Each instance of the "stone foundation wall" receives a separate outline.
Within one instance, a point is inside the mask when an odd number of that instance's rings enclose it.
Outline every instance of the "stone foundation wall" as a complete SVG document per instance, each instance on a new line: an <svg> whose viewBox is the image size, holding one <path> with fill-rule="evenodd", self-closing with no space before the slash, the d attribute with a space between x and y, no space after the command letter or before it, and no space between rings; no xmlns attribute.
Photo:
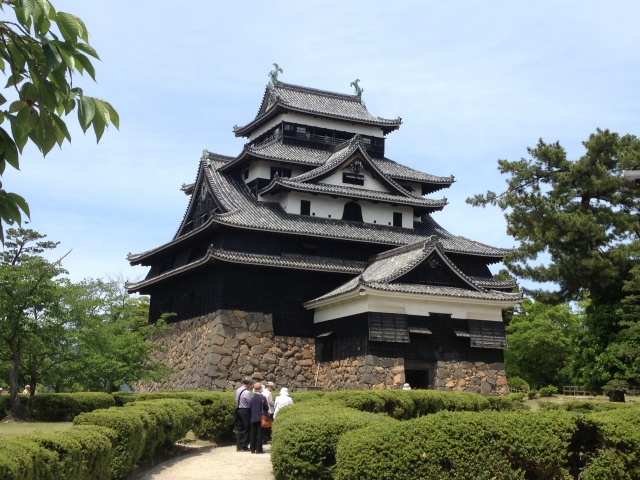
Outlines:
<svg viewBox="0 0 640 480"><path fill-rule="evenodd" d="M248 376L255 380L275 382L278 387L286 386L294 390L317 386L326 391L350 389L364 390L397 388L405 383L404 359L382 358L371 355L318 364L315 360L315 339L274 336L272 316L254 312L220 310L212 314L170 324L168 331L150 340L161 345L167 350L153 354L154 360L163 362L174 370L170 378L162 382L140 382L132 386L135 392L187 389L200 389L226 391L238 388L243 377ZM491 364L466 362L437 362L435 386L438 390L470 391L490 395L507 393L504 363Z"/></svg>
<svg viewBox="0 0 640 480"><path fill-rule="evenodd" d="M480 393L484 395L500 395L508 393L507 380L504 363L498 363L488 364L481 362L444 362L438 361L437 366L435 388L439 390L464 391L476 393Z"/></svg>
<svg viewBox="0 0 640 480"><path fill-rule="evenodd" d="M352 390L389 389L395 386L403 385L405 381L404 368L404 359L381 358L371 355L323 363L320 367L320 373L318 377L318 383L323 385L323 390Z"/></svg>
<svg viewBox="0 0 640 480"><path fill-rule="evenodd" d="M164 390L188 389L231 390L240 386L240 380L246 376L262 381L272 381L278 385L296 388L305 385L314 385L317 366L314 360L315 352L314 339L274 336L271 316L256 312L232 311L221 310L208 315L170 324L168 331L150 340L161 345L167 350L155 353L152 357L174 369L174 373L164 382L140 382L133 387L135 392L150 392Z"/></svg>

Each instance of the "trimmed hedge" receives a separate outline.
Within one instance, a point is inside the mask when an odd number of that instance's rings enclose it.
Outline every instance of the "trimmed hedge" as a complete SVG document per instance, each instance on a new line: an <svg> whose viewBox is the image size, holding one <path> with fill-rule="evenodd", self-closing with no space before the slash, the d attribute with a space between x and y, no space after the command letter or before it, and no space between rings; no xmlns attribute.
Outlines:
<svg viewBox="0 0 640 480"><path fill-rule="evenodd" d="M135 402L124 408L114 407L104 410L97 410L77 416L74 420L74 425L96 425L109 428L115 432L114 453L113 460L110 464L110 472L113 478L121 478L132 470L137 461L144 457L151 457L161 449L169 446L184 436L202 413L201 407L196 403L178 399L151 402Z"/></svg>
<svg viewBox="0 0 640 480"><path fill-rule="evenodd" d="M453 411L471 411L488 410L491 406L487 398L475 394L458 392L382 390L380 391L346 391L326 393L318 392L306 392L293 395L294 400L299 402L280 411L274 423L271 456L275 476L278 480L303 478L316 479L331 479L335 468L336 450L340 437L347 432L361 429L372 424L384 424L398 419L405 420L446 410Z"/></svg>
<svg viewBox="0 0 640 480"><path fill-rule="evenodd" d="M629 408L633 405L616 402L599 402L593 401L580 400L576 401L572 401L561 404L552 402L544 401L539 402L540 411L545 411L560 410L586 413L591 412L595 412L615 410L622 408Z"/></svg>
<svg viewBox="0 0 640 480"><path fill-rule="evenodd" d="M161 392L137 394L137 402L141 401L167 399L179 399L190 400L199 403L203 409L202 416L198 422L194 425L193 430L198 438L220 441L224 440L228 440L234 437L235 406L235 392L182 391L165 391Z"/></svg>
<svg viewBox="0 0 640 480"><path fill-rule="evenodd" d="M25 418L32 421L51 422L57 422L72 421L74 417L81 413L88 412L98 409L110 408L116 405L113 396L106 393L94 392L82 392L78 393L46 393L38 394L30 398L25 395L19 395L23 409L23 413ZM4 415L8 415L10 410L10 396L3 396L0 399L0 412L4 411Z"/></svg>
<svg viewBox="0 0 640 480"><path fill-rule="evenodd" d="M377 422L393 422L388 416L363 412L350 408L338 407L332 402L321 401L317 403L294 404L280 410L273 426L271 457L275 479L332 479L335 466L335 453L340 436L351 430L360 429Z"/></svg>
<svg viewBox="0 0 640 480"><path fill-rule="evenodd" d="M135 402L137 398L138 394L120 392L116 392L112 394L115 402L115 406L121 407L128 403Z"/></svg>
<svg viewBox="0 0 640 480"><path fill-rule="evenodd" d="M491 404L487 398L477 394L462 392L447 392L431 390L412 391L394 390L377 390L373 391L344 391L325 393L321 395L317 395L321 392L312 392L304 393L303 399L305 403L310 402L316 403L320 401L336 402L344 406L361 411L375 413L385 413L391 417L404 420L445 410L452 411L477 411L489 409ZM293 397L294 401L301 393Z"/></svg>
<svg viewBox="0 0 640 480"><path fill-rule="evenodd" d="M362 430L345 434L338 443L335 480L370 479L383 479L412 480L417 478L432 479L456 479L471 478L481 480L543 479L568 478L567 457L567 448L577 428L572 415L564 412L542 413L520 412L443 412L406 422L371 426Z"/></svg>
<svg viewBox="0 0 640 480"><path fill-rule="evenodd" d="M429 479L555 479L578 478L585 480L640 480L640 406L592 402L573 402L554 406L552 411L531 412L524 411L523 394L487 398L472 394L425 391L369 391L351 392L293 394L297 403L280 411L274 425L272 444L272 462L276 480L313 479L362 480Z"/></svg>
<svg viewBox="0 0 640 480"><path fill-rule="evenodd" d="M2 415L2 418L9 415L11 406L11 397L7 394L3 394L0 398L0 415ZM29 397L26 395L18 394L23 412L23 414L27 419L30 416Z"/></svg>
<svg viewBox="0 0 640 480"><path fill-rule="evenodd" d="M84 480L88 479L107 480L111 478L110 463L113 457L113 443L116 437L113 431L98 427L83 427L59 432L54 432L45 434L37 433L7 439L0 443L0 470L3 480Z"/></svg>

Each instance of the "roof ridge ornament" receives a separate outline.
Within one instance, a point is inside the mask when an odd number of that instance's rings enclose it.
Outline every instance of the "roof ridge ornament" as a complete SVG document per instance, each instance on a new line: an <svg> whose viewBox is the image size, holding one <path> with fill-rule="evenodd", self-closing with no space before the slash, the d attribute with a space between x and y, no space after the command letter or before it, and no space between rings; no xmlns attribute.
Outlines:
<svg viewBox="0 0 640 480"><path fill-rule="evenodd" d="M206 160L206 165L210 167L211 165L211 160L209 155L209 151L206 149L203 150L202 159L205 160Z"/></svg>
<svg viewBox="0 0 640 480"><path fill-rule="evenodd" d="M362 99L362 94L364 90L359 86L360 79L357 79L352 82L351 82L350 86L353 86L355 90L355 95L360 102L363 107L366 107L365 103Z"/></svg>
<svg viewBox="0 0 640 480"><path fill-rule="evenodd" d="M270 79L268 86L271 90L275 88L275 85L278 81L278 75L279 73L283 73L283 69L279 67L278 63L274 63L273 62L274 70L270 71L268 75Z"/></svg>

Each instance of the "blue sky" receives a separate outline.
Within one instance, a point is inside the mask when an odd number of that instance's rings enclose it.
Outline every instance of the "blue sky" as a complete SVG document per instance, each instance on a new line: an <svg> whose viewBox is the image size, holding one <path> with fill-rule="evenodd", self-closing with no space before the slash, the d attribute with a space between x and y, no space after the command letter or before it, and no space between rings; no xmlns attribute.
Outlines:
<svg viewBox="0 0 640 480"><path fill-rule="evenodd" d="M98 146L92 134L83 135L74 116L68 119L73 141L43 158L33 149L25 149L21 172L7 171L2 179L5 188L24 195L32 207L31 227L61 242L61 251L73 250L64 262L73 280L119 274L132 280L144 275L147 270L127 265L126 253L143 251L171 240L189 200L178 188L194 179L202 149L235 156L246 140L233 137L232 126L248 123L257 112L273 61L285 70L279 77L285 82L348 93L350 82L359 77L369 111L381 117L403 117L403 126L387 138L387 157L431 174L455 175L457 182L444 193L451 203L433 218L454 233L504 248L514 246L514 240L506 235L503 215L497 208L477 209L464 204L465 197L491 189L499 190L505 185L495 166L498 158L517 160L540 138L561 142L573 159L583 154L581 142L598 127L640 135L638 78L640 70L640 3L632 1L444 2L425 1L219 2L53 0L55 8L81 16L89 29L91 42L103 60L96 65L98 82L79 80L87 94L109 100L120 113L121 129L107 131Z"/></svg>

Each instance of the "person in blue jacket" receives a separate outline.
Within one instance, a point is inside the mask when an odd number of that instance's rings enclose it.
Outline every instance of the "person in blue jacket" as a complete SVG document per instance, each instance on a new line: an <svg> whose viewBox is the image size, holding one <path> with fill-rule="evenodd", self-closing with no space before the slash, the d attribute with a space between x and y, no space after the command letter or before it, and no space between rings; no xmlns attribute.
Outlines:
<svg viewBox="0 0 640 480"><path fill-rule="evenodd" d="M263 448L263 429L261 425L261 419L263 414L268 414L269 410L269 406L266 397L261 394L264 388L258 381L254 386L255 395L251 399L251 423L250 446L251 453L260 454L264 453Z"/></svg>

